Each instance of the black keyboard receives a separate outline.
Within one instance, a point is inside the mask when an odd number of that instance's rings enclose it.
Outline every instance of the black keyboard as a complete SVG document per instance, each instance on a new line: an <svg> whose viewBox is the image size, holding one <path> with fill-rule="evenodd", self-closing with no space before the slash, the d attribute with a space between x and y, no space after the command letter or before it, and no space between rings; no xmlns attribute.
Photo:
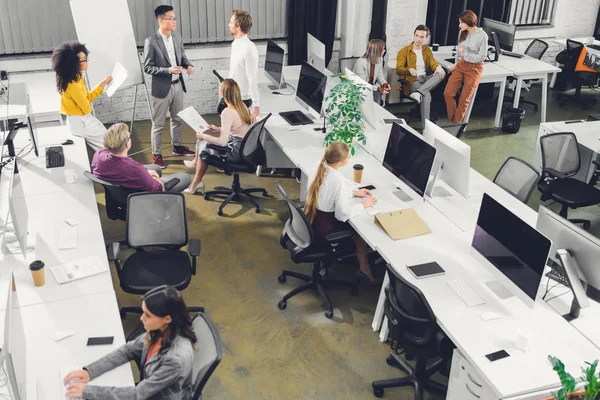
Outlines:
<svg viewBox="0 0 600 400"><path fill-rule="evenodd" d="M502 51L502 55L504 55L517 58L522 58L525 56L522 54L516 53L504 50Z"/></svg>
<svg viewBox="0 0 600 400"><path fill-rule="evenodd" d="M566 276L559 272L553 269L547 273L546 276L551 279L567 287L571 287Z"/></svg>
<svg viewBox="0 0 600 400"><path fill-rule="evenodd" d="M46 147L46 151L45 155L46 159L46 168L50 168L63 167L65 164L63 148L62 146L53 146L51 147Z"/></svg>

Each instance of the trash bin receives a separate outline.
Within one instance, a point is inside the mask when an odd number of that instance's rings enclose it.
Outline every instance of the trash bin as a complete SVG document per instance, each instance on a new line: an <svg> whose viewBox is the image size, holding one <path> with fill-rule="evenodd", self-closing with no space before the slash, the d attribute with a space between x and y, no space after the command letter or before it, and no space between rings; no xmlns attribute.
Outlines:
<svg viewBox="0 0 600 400"><path fill-rule="evenodd" d="M517 108L506 108L503 110L502 127L502 132L509 133L513 134L518 132L520 128L522 118L524 118L525 112L523 109Z"/></svg>

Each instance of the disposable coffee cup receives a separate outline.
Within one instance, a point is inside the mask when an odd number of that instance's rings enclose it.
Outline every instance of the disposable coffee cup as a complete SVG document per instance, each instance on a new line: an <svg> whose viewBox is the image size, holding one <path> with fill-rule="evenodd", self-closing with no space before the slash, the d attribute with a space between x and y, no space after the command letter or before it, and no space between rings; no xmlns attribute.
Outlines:
<svg viewBox="0 0 600 400"><path fill-rule="evenodd" d="M364 166L360 164L356 164L353 166L354 172L354 181L357 183L361 183L363 174Z"/></svg>
<svg viewBox="0 0 600 400"><path fill-rule="evenodd" d="M432 44L432 51L438 51L439 47L439 44L434 44L436 43Z"/></svg>
<svg viewBox="0 0 600 400"><path fill-rule="evenodd" d="M77 176L74 170L72 169L65 169L64 172L64 178L66 183L73 183L77 182Z"/></svg>
<svg viewBox="0 0 600 400"><path fill-rule="evenodd" d="M41 260L37 260L33 262L32 262L29 267L31 272L34 284L36 287L40 287L44 285L45 283L45 273L44 264Z"/></svg>

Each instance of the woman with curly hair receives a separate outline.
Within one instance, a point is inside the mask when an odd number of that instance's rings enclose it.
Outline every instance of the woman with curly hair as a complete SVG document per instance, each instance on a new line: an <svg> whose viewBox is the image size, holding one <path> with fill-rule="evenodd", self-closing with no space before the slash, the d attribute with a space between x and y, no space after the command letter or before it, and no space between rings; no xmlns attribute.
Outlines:
<svg viewBox="0 0 600 400"><path fill-rule="evenodd" d="M76 136L84 137L89 146L95 151L103 148L103 140L106 129L102 123L91 114L92 108L90 103L101 94L105 86L112 81L112 77L108 76L89 93L83 79L82 72L88 69L88 51L84 44L75 41L62 44L52 52L52 67L56 74L57 89L61 96L61 113L67 117L67 125L71 133Z"/></svg>

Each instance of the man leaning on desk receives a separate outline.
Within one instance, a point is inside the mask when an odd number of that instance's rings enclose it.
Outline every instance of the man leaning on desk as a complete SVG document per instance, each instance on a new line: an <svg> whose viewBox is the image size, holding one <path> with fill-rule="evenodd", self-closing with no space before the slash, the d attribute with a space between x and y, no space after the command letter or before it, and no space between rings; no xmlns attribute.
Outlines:
<svg viewBox="0 0 600 400"><path fill-rule="evenodd" d="M445 78L445 72L441 66L436 61L430 48L424 44L427 40L429 36L429 28L424 25L418 25L415 29L413 42L400 50L397 55L396 72L400 79L404 79L408 81L408 85L404 85L401 89L408 96L421 105L421 115L422 121L430 118L431 91Z"/></svg>

